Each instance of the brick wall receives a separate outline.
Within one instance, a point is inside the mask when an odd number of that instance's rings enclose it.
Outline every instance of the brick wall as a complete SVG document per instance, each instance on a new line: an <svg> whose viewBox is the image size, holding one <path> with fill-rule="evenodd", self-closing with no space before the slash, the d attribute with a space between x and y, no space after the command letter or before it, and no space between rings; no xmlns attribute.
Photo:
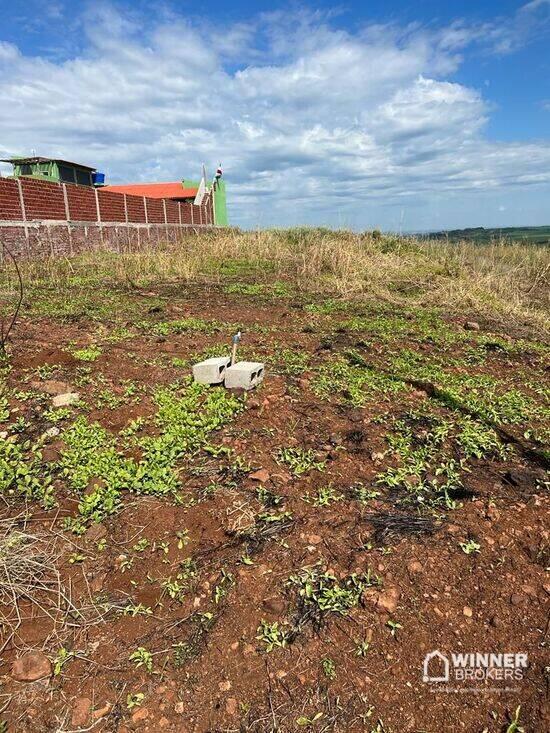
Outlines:
<svg viewBox="0 0 550 733"><path fill-rule="evenodd" d="M213 225L213 202L210 196L206 198L202 206L117 193L74 184L62 184L25 178L15 179L0 178L0 240L21 256L72 255L87 249L104 248L120 251L167 242L176 242L183 232L200 227Z"/></svg>
<svg viewBox="0 0 550 733"><path fill-rule="evenodd" d="M16 180L4 179L0 179L0 211L3 220L22 220L23 216L21 208L18 184Z"/></svg>

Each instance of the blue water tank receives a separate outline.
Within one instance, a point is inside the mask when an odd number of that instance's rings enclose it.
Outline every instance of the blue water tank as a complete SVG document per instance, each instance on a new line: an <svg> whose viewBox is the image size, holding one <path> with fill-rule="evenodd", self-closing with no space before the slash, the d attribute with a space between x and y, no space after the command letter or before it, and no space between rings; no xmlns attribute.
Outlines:
<svg viewBox="0 0 550 733"><path fill-rule="evenodd" d="M105 173L96 171L92 173L92 182L94 186L101 186L105 185Z"/></svg>

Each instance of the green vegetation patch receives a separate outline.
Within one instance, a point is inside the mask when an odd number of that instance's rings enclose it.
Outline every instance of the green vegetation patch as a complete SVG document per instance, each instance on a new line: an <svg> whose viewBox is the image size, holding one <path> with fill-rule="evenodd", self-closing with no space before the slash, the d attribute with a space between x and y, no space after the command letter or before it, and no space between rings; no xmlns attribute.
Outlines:
<svg viewBox="0 0 550 733"><path fill-rule="evenodd" d="M349 354L347 358L338 356L322 364L317 370L311 386L315 395L322 399L329 399L336 395L341 397L345 402L357 407L365 406L372 398L373 392L377 397L399 392L405 388L404 384L397 379L393 379L385 374L373 368L350 363L354 356Z"/></svg>
<svg viewBox="0 0 550 733"><path fill-rule="evenodd" d="M472 458L505 459L507 450L494 430L481 422L457 413L449 417L441 417L426 411L411 411L402 418L395 420L392 431L386 437L390 452L397 460L397 466L388 467L376 477L376 483L392 489L398 489L406 493L401 502L433 507L441 505L453 510L457 505L455 497L463 491L463 477L470 469L469 462Z"/></svg>
<svg viewBox="0 0 550 733"><path fill-rule="evenodd" d="M28 441L20 443L15 442L11 439L0 438L0 492L5 498L22 497L28 500L32 499L40 501L44 507L49 508L55 504L53 496L52 481L50 473L45 468L41 461L41 453L38 447L33 445Z"/></svg>
<svg viewBox="0 0 550 733"><path fill-rule="evenodd" d="M535 402L531 397L516 389L507 390L494 378L487 375L475 375L446 371L440 364L433 360L427 360L425 356L411 350L403 350L392 360L391 368L398 378L430 383L436 388L436 397L450 407L466 409L478 418L500 424L519 424L536 417L547 417L547 411Z"/></svg>
<svg viewBox="0 0 550 733"><path fill-rule="evenodd" d="M230 393L220 390L209 390L203 386L187 382L183 387L175 386L161 389L154 395L158 408L155 420L161 434L154 437L146 437L141 440L142 458L138 461L124 456L119 450L116 437L96 423L90 424L82 415L62 435L67 448L62 455L60 465L72 488L80 494L79 517L69 523L75 531L82 532L89 521L97 522L120 509L122 491L129 491L141 494L164 495L180 487L176 465L179 459L191 457L206 444L209 434L221 427L242 409L242 402Z"/></svg>

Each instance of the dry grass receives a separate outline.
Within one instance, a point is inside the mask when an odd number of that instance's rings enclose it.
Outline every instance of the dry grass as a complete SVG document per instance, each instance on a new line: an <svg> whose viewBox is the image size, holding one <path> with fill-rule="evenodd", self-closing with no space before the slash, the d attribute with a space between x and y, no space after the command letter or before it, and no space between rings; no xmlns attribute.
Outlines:
<svg viewBox="0 0 550 733"><path fill-rule="evenodd" d="M548 328L550 250L542 246L496 242L486 245L427 240L389 235L378 236L320 229L295 229L246 232L231 230L185 236L177 246L118 253L90 252L72 259L60 258L22 263L23 274L27 284L77 287L79 282L88 287L93 282L134 287L146 287L158 282L251 282L270 283L281 281L302 291L336 295L345 298L376 299L409 306L435 306L451 312L473 313L502 322L511 322L544 330Z"/></svg>
<svg viewBox="0 0 550 733"><path fill-rule="evenodd" d="M52 597L57 605L63 594L56 565L60 555L55 551L53 543L45 541L44 537L28 531L17 518L0 519L0 621L5 638L1 648L4 648L22 622L20 607L20 601L28 601L49 616Z"/></svg>

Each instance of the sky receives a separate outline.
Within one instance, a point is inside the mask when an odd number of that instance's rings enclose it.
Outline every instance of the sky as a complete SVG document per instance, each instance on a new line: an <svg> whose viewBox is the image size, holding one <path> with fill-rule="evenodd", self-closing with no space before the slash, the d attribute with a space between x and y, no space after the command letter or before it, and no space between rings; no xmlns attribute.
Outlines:
<svg viewBox="0 0 550 733"><path fill-rule="evenodd" d="M245 228L308 225L401 231L420 231L473 226L495 227L550 224L550 0L481 0L452 3L430 0L363 0L274 3L246 0L200 3L183 0L98 0L0 0L0 157L34 154L59 157L98 167L110 183L198 179L203 162L210 176L221 162L227 185L230 222Z"/></svg>

